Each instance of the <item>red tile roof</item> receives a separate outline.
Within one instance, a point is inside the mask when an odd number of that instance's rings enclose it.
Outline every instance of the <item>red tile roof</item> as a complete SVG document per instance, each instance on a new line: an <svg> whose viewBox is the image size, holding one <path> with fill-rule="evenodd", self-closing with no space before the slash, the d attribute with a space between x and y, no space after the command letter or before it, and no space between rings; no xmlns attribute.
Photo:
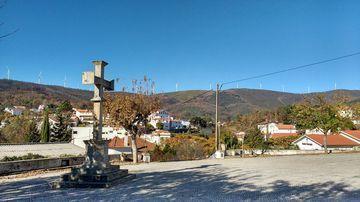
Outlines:
<svg viewBox="0 0 360 202"><path fill-rule="evenodd" d="M343 131L343 132L349 135L355 139L360 140L360 130L347 130Z"/></svg>
<svg viewBox="0 0 360 202"><path fill-rule="evenodd" d="M136 141L138 149L138 150L142 151L143 150L150 151L154 149L156 145L143 139L138 137L137 139L136 137ZM121 148L125 147L124 140L124 138L115 137L108 143L108 147L111 148ZM128 141L128 147L131 147L131 139L129 136Z"/></svg>
<svg viewBox="0 0 360 202"><path fill-rule="evenodd" d="M299 134L295 133L274 133L270 135L270 138L275 138L273 139L284 137L299 136Z"/></svg>
<svg viewBox="0 0 360 202"><path fill-rule="evenodd" d="M114 139L113 137L109 143L108 142L108 147L111 148L116 148L125 147L124 144L124 138L114 137Z"/></svg>
<svg viewBox="0 0 360 202"><path fill-rule="evenodd" d="M357 143L351 140L350 139L338 134L333 134L335 135L328 135L327 138L327 146L360 146L360 144ZM324 145L324 135L312 134L308 134L307 137L318 143L322 146Z"/></svg>

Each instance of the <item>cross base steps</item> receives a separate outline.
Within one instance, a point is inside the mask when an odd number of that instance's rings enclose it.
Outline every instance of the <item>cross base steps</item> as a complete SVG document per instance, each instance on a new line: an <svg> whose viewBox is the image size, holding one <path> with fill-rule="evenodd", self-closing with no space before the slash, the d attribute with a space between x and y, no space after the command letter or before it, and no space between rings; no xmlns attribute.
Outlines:
<svg viewBox="0 0 360 202"><path fill-rule="evenodd" d="M137 176L133 174L129 174L127 169L117 169L119 168L106 169L103 173L99 174L93 174L81 173L81 168L73 168L71 173L63 174L60 181L51 182L50 186L54 189L67 188L107 188L114 185L132 180ZM79 173L75 176L74 173Z"/></svg>

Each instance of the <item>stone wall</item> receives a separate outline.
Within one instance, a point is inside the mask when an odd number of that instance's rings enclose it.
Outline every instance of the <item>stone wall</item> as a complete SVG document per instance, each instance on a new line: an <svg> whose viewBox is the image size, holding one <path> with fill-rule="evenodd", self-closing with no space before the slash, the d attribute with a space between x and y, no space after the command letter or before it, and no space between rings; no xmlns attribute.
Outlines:
<svg viewBox="0 0 360 202"><path fill-rule="evenodd" d="M68 157L66 158L50 158L42 159L24 160L18 161L4 162L0 162L0 175L6 175L19 172L35 170L42 169L46 169L62 167L66 167L79 165L83 163L85 158L83 157Z"/></svg>
<svg viewBox="0 0 360 202"><path fill-rule="evenodd" d="M297 155L316 154L322 154L325 152L322 150L269 150L263 153L266 155L272 155L276 156L289 155ZM241 155L241 150L239 149L235 149L237 150L226 150L226 156L233 156ZM262 151L260 150L252 150L254 151L245 150L245 154L249 155L250 154L254 154L258 155L262 154ZM350 152L348 151L336 150L332 150L331 153L335 153ZM354 151L356 150L351 150Z"/></svg>

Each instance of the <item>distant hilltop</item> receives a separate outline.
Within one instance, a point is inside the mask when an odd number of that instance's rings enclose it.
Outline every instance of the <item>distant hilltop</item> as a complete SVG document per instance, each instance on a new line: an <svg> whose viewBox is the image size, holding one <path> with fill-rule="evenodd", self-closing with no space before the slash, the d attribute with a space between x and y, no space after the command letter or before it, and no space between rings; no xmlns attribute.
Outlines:
<svg viewBox="0 0 360 202"><path fill-rule="evenodd" d="M23 105L29 107L36 107L44 102L56 104L68 99L74 107L85 107L91 105L90 100L93 92L90 91L47 85L11 80L0 79L0 105L4 107L10 105ZM295 103L302 101L307 96L313 96L320 93L301 94L280 92L276 91L251 89L228 89L220 92L220 108L222 118L232 118L240 113L245 114L257 110L269 110ZM215 95L214 91L196 90L190 90L186 91L172 92L158 94L161 100L163 108L178 117L183 118L189 118L193 116L214 116L215 108ZM333 90L335 91L319 92L330 98L337 93L347 97L350 102L360 102L360 90Z"/></svg>

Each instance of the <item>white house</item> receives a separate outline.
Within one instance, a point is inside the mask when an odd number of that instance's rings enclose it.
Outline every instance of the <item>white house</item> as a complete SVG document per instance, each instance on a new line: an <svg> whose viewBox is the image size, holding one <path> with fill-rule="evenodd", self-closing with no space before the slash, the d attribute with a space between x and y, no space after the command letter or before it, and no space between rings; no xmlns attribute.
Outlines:
<svg viewBox="0 0 360 202"><path fill-rule="evenodd" d="M93 127L91 126L87 127L72 127L72 143L79 146L83 148L85 148L84 140L88 140L92 138ZM126 136L126 131L124 128L116 129L112 127L103 127L103 133L102 135L103 139L111 139L115 137L119 137L122 138Z"/></svg>
<svg viewBox="0 0 360 202"><path fill-rule="evenodd" d="M327 144L328 150L352 150L355 148L360 146L360 143L355 141L341 133L337 134L327 136ZM307 134L302 136L298 139L293 142L293 144L298 146L300 150L324 150L324 135L318 134Z"/></svg>
<svg viewBox="0 0 360 202"><path fill-rule="evenodd" d="M152 133L150 134L145 134L142 136L140 137L148 141L149 142L157 144L159 144L164 140L170 138L171 138L171 133L169 131L161 130L157 130Z"/></svg>
<svg viewBox="0 0 360 202"><path fill-rule="evenodd" d="M164 110L158 110L160 111L156 111L156 112L151 114L149 117L151 119L155 119L160 118L164 119L171 118L171 117L170 113Z"/></svg>
<svg viewBox="0 0 360 202"><path fill-rule="evenodd" d="M311 129L313 130L309 129L306 129L305 132L305 134L314 134L323 135L324 133L319 129Z"/></svg>
<svg viewBox="0 0 360 202"><path fill-rule="evenodd" d="M351 119L354 124L356 125L360 125L360 120L356 117L354 115L354 111L352 109L348 108L344 109L339 111L340 116Z"/></svg>
<svg viewBox="0 0 360 202"><path fill-rule="evenodd" d="M45 105L39 105L37 109L35 108L29 110L36 113L38 113L43 112L45 108Z"/></svg>
<svg viewBox="0 0 360 202"><path fill-rule="evenodd" d="M1 121L0 124L0 129L5 127L7 125L6 121Z"/></svg>
<svg viewBox="0 0 360 202"><path fill-rule="evenodd" d="M22 114L24 110L25 112L26 108L27 107L21 106L15 106L13 107L8 107L4 109L4 111L11 114L11 115L18 116Z"/></svg>
<svg viewBox="0 0 360 202"><path fill-rule="evenodd" d="M149 123L155 128L157 128L157 123L162 123L166 120L172 120L173 118L167 111L163 110L158 110L160 111L157 111L151 114L150 115L148 118L149 119Z"/></svg>
<svg viewBox="0 0 360 202"><path fill-rule="evenodd" d="M294 125L289 124L277 123L267 123L269 124L264 124L258 125L258 129L264 134L285 133L297 133L297 131Z"/></svg>
<svg viewBox="0 0 360 202"><path fill-rule="evenodd" d="M149 123L155 128L157 128L157 124L160 123L164 124L163 125L163 129L166 130L174 130L185 129L189 127L191 122L183 120L178 120L171 116L168 112L164 110L161 110L151 114L149 117Z"/></svg>
<svg viewBox="0 0 360 202"><path fill-rule="evenodd" d="M93 118L94 116L92 111L84 109L79 109L73 108L75 116L78 117L79 120L83 123L87 123L92 124L93 122Z"/></svg>
<svg viewBox="0 0 360 202"><path fill-rule="evenodd" d="M166 130L172 130L185 129L191 124L189 123L186 125L184 125L182 124L186 122L181 120L177 120L169 119L171 120L167 120L163 121L163 129Z"/></svg>

